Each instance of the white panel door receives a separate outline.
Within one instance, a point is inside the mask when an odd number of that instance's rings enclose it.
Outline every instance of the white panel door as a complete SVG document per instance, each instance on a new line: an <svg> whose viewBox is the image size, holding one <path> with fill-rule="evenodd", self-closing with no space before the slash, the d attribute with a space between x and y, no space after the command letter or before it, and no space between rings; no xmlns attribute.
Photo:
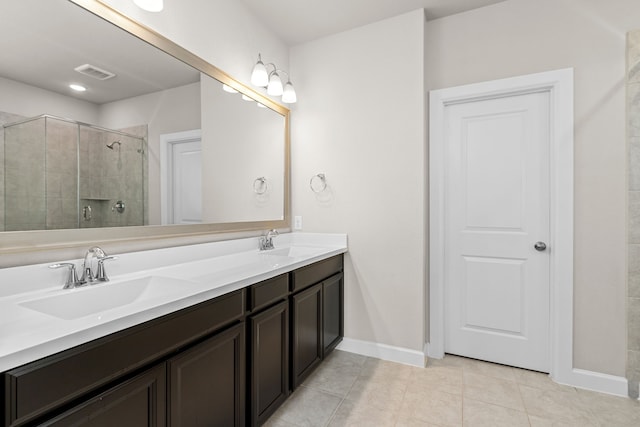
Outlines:
<svg viewBox="0 0 640 427"><path fill-rule="evenodd" d="M550 371L549 304L550 291L549 264L549 249L535 248L537 242L549 243L549 176L550 116L548 91L483 100L476 100L445 106L446 134L445 216L445 352L545 372Z"/></svg>
<svg viewBox="0 0 640 427"><path fill-rule="evenodd" d="M201 222L202 214L202 175L201 142L199 141L177 142L171 144L171 174L172 180L170 201L171 199L172 221L173 224L192 224Z"/></svg>

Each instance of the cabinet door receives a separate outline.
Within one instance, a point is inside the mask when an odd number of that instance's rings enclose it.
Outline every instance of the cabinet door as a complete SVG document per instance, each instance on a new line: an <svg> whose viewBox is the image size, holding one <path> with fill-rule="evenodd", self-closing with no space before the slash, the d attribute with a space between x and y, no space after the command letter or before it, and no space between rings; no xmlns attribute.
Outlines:
<svg viewBox="0 0 640 427"><path fill-rule="evenodd" d="M343 283L343 274L340 273L322 282L323 288L323 357L326 357L339 343L344 335L344 316L343 303L344 298Z"/></svg>
<svg viewBox="0 0 640 427"><path fill-rule="evenodd" d="M283 301L275 306L249 318L250 338L250 393L251 425L255 426L263 424L266 420L287 398L289 394L288 372L289 368L289 342L288 329L289 320L288 301Z"/></svg>
<svg viewBox="0 0 640 427"><path fill-rule="evenodd" d="M110 389L51 420L38 425L62 427L67 426L84 426L101 427L124 426L151 426L164 427L166 423L165 415L166 401L166 372L164 363Z"/></svg>
<svg viewBox="0 0 640 427"><path fill-rule="evenodd" d="M292 323L292 389L296 389L321 361L323 348L322 343L322 282L291 297Z"/></svg>
<svg viewBox="0 0 640 427"><path fill-rule="evenodd" d="M181 353L168 361L169 425L176 427L216 427L244 426L245 402L244 398L245 388L245 333L244 322L208 339L192 348Z"/></svg>

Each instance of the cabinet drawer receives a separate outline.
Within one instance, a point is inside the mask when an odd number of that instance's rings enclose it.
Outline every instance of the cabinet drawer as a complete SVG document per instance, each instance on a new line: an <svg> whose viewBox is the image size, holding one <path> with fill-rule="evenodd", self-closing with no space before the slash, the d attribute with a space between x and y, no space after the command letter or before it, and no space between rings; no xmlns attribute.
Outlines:
<svg viewBox="0 0 640 427"><path fill-rule="evenodd" d="M4 376L4 386L9 398L5 416L5 425L17 425L32 419L81 395L164 356L197 339L230 324L243 316L245 304L244 290L240 290L145 323L9 371Z"/></svg>
<svg viewBox="0 0 640 427"><path fill-rule="evenodd" d="M296 270L292 274L292 279L291 288L292 292L297 292L323 280L333 275L342 271L343 267L343 255L341 254Z"/></svg>
<svg viewBox="0 0 640 427"><path fill-rule="evenodd" d="M135 426L164 427L166 423L166 367L163 363L129 380L115 386L93 398L74 407L53 419L44 422L41 426L56 427L89 425L96 426Z"/></svg>
<svg viewBox="0 0 640 427"><path fill-rule="evenodd" d="M253 285L249 289L247 299L248 302L247 309L252 312L263 308L272 303L285 298L288 295L289 287L288 273Z"/></svg>

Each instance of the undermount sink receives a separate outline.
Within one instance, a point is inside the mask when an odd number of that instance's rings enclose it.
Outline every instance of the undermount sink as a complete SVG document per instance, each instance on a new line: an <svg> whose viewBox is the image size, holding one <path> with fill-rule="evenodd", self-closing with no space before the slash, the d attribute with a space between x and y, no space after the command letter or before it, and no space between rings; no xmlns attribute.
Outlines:
<svg viewBox="0 0 640 427"><path fill-rule="evenodd" d="M294 258L313 256L321 253L326 251L326 249L317 247L305 246L293 246L291 247L287 247L264 251L262 253L266 255L279 256Z"/></svg>
<svg viewBox="0 0 640 427"><path fill-rule="evenodd" d="M95 285L89 285L82 288L67 290L62 293L18 303L23 307L62 319L71 320L94 314L99 314L103 312L137 302L156 301L169 298L184 292L185 286L191 285L192 283L170 278L155 276L150 276L141 278Z"/></svg>

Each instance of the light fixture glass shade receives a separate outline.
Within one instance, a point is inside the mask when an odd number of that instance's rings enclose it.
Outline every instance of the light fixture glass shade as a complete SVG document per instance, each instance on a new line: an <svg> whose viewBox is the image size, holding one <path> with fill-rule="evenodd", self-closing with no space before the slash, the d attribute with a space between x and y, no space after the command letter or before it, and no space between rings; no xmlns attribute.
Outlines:
<svg viewBox="0 0 640 427"><path fill-rule="evenodd" d="M261 87L265 87L268 85L269 79L268 73L266 67L262 61L260 55L259 56L258 61L255 65L252 72L251 77L251 83L256 86Z"/></svg>
<svg viewBox="0 0 640 427"><path fill-rule="evenodd" d="M133 0L136 5L144 10L151 12L159 12L163 10L163 0Z"/></svg>
<svg viewBox="0 0 640 427"><path fill-rule="evenodd" d="M271 96L281 96L283 93L283 87L282 82L278 74L275 71L271 73L269 80L267 90L267 94Z"/></svg>
<svg viewBox="0 0 640 427"><path fill-rule="evenodd" d="M244 94L242 94L241 98L246 101L254 101L253 99L248 96Z"/></svg>
<svg viewBox="0 0 640 427"><path fill-rule="evenodd" d="M288 80L284 87L282 97L282 102L285 103L291 104L292 103L296 103L297 101L297 96L294 88L291 82L289 81Z"/></svg>
<svg viewBox="0 0 640 427"><path fill-rule="evenodd" d="M235 94L239 92L235 89L231 87L226 84L223 84L223 90L226 92Z"/></svg>

